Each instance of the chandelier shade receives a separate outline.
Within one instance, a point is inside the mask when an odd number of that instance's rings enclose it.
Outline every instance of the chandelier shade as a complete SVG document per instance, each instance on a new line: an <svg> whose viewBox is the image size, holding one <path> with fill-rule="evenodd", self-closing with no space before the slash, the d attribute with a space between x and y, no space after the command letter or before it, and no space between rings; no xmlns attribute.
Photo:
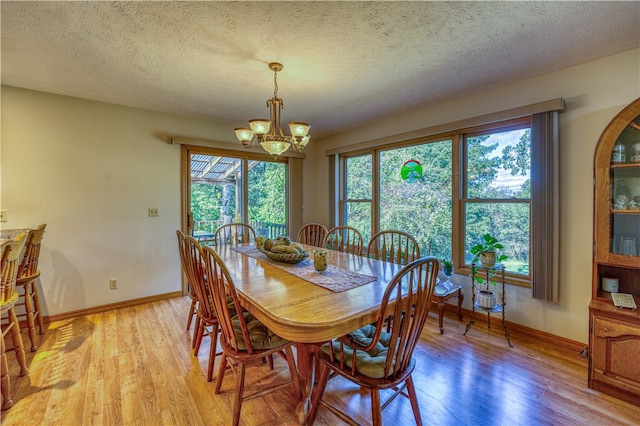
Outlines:
<svg viewBox="0 0 640 426"><path fill-rule="evenodd" d="M270 110L270 119L258 118L249 120L249 127L242 127L234 129L237 139L247 148L259 143L265 151L276 157L286 151L291 147L298 152L302 152L309 142L310 136L309 134L310 126L307 122L293 121L289 123L290 135L284 135L281 124L281 112L284 106L283 100L278 97L277 73L283 69L283 64L273 62L269 64L269 68L274 72L274 96L266 102L267 106Z"/></svg>

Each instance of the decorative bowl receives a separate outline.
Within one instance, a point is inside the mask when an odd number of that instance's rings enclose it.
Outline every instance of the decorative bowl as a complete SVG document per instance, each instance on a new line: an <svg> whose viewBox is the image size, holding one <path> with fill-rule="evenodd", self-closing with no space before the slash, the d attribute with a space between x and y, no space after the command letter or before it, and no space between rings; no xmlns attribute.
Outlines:
<svg viewBox="0 0 640 426"><path fill-rule="evenodd" d="M309 256L309 252L304 251L299 254L282 253L278 253L267 250L262 247L260 247L257 249L271 259L282 262L288 263L295 264L300 262Z"/></svg>

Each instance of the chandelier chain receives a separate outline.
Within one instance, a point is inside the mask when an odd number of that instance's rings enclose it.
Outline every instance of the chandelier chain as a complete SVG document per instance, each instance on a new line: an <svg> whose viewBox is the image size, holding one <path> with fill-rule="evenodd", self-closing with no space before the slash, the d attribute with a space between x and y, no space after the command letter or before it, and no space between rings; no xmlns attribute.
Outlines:
<svg viewBox="0 0 640 426"><path fill-rule="evenodd" d="M274 71L274 98L277 98L278 91L277 76L277 71Z"/></svg>

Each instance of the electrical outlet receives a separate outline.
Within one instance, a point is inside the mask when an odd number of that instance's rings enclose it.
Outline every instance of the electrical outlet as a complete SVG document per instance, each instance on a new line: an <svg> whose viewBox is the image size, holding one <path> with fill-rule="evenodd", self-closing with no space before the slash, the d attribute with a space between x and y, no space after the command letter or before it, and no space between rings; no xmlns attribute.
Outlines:
<svg viewBox="0 0 640 426"><path fill-rule="evenodd" d="M159 212L158 208L149 208L148 211L148 216L151 217L159 217Z"/></svg>
<svg viewBox="0 0 640 426"><path fill-rule="evenodd" d="M117 280L118 279L110 279L109 281L110 289L118 289Z"/></svg>
<svg viewBox="0 0 640 426"><path fill-rule="evenodd" d="M0 222L7 222L7 210L0 210Z"/></svg>

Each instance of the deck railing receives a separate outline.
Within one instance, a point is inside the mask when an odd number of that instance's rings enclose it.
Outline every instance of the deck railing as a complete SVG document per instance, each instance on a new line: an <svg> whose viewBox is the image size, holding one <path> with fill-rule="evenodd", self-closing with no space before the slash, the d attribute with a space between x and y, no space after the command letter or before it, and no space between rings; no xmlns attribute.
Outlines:
<svg viewBox="0 0 640 426"><path fill-rule="evenodd" d="M193 222L193 236L201 242L213 242L213 238L218 228L223 224L223 220L201 220ZM286 224L281 224L259 221L250 221L250 226L252 226L256 232L256 236L264 236L267 238L275 238L279 236L286 235Z"/></svg>

